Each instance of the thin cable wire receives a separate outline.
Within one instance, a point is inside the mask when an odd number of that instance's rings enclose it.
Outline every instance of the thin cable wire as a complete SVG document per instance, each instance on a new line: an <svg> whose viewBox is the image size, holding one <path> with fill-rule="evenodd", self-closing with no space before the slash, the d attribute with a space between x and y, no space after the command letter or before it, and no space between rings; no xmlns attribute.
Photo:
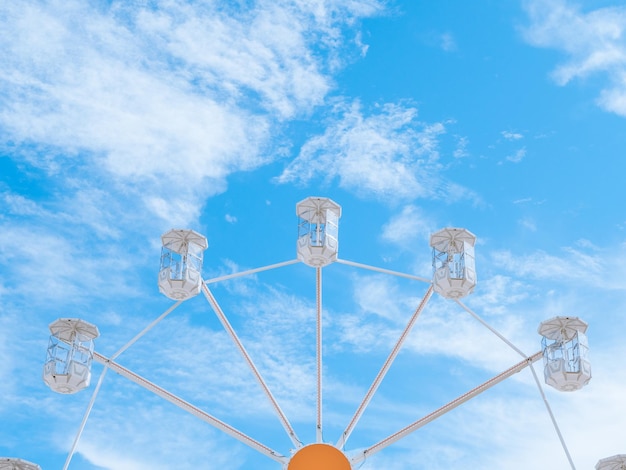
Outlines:
<svg viewBox="0 0 626 470"><path fill-rule="evenodd" d="M86 425L87 420L93 407L96 398L103 382L105 376L109 368L104 367L93 393L87 408L85 412L78 431L64 465L63 470L67 470L78 444L78 443Z"/></svg>
<svg viewBox="0 0 626 470"><path fill-rule="evenodd" d="M147 326L139 333L127 343L119 349L116 353L111 356L111 360L114 360L131 346L149 331L167 316L179 306L184 300L179 300L169 308L162 314L156 319Z"/></svg>
<svg viewBox="0 0 626 470"><path fill-rule="evenodd" d="M497 336L511 348L524 358L528 356L518 348L503 335L498 331L490 325L474 312L466 306L459 300L455 298L455 302L465 310L473 317L478 321L484 326Z"/></svg>
<svg viewBox="0 0 626 470"><path fill-rule="evenodd" d="M531 364L531 370L536 383L539 389L540 394L547 409L554 427L564 451L571 466L572 470L576 470L574 464L557 422L538 378L534 369ZM527 357L524 353L505 337L459 300L455 299L456 303L459 305L477 320L501 339L515 351L523 357Z"/></svg>
<svg viewBox="0 0 626 470"><path fill-rule="evenodd" d="M218 282L232 279L260 272L294 264L301 261L298 259L288 261L274 264L266 266L226 275L206 280L204 280L204 284L210 284Z"/></svg>
<svg viewBox="0 0 626 470"><path fill-rule="evenodd" d="M570 464L572 470L576 470L574 463L566 445L563 437L560 430L546 396L536 373L532 364L530 368L542 398L550 417L562 446Z"/></svg>
<svg viewBox="0 0 626 470"><path fill-rule="evenodd" d="M428 283L432 283L432 279L422 277L391 270L380 268L346 260L342 259L337 259L336 262L342 264L346 265L360 268L392 275Z"/></svg>

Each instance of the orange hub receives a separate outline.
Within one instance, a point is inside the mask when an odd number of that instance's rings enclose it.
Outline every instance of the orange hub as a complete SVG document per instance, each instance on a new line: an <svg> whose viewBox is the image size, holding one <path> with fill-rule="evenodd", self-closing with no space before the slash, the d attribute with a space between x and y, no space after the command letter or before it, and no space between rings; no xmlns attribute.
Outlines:
<svg viewBox="0 0 626 470"><path fill-rule="evenodd" d="M290 460L288 466L288 470L351 470L351 466L349 461L342 451L331 445L325 444L312 444L304 447L297 451Z"/></svg>

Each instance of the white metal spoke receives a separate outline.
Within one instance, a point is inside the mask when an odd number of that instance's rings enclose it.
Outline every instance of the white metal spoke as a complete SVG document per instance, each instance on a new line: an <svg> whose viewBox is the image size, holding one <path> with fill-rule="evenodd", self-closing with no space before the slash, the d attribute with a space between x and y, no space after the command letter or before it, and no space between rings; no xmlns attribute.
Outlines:
<svg viewBox="0 0 626 470"><path fill-rule="evenodd" d="M316 346L317 380L317 406L316 435L317 442L321 443L323 439L322 424L322 287L321 268L317 266L316 271Z"/></svg>
<svg viewBox="0 0 626 470"><path fill-rule="evenodd" d="M252 274L295 264L300 262L300 260L297 259L288 261L274 264L262 267L252 269L236 273L234 273L209 279L204 281L205 284L210 284L232 279L245 276Z"/></svg>
<svg viewBox="0 0 626 470"><path fill-rule="evenodd" d="M342 259L337 259L336 262L342 264L350 266L383 273L399 277L401 277L428 283L432 283L432 279L413 275L396 271L389 270L355 262L350 261Z"/></svg>
<svg viewBox="0 0 626 470"><path fill-rule="evenodd" d="M397 432L393 434L355 456L351 460L352 465L358 464L370 456L378 452L448 412L454 409L467 401L522 370L542 358L543 352L539 351L503 372L438 409Z"/></svg>
<svg viewBox="0 0 626 470"><path fill-rule="evenodd" d="M226 433L232 437L272 459L280 463L285 464L288 459L266 446L251 438L235 428L223 422L202 410L144 378L115 362L94 351L94 359L108 368L139 385L143 387L191 414Z"/></svg>
<svg viewBox="0 0 626 470"><path fill-rule="evenodd" d="M212 307L218 318L236 346L266 395L293 443L297 447L301 447L302 443L297 437L295 432L284 413L281 409L264 380L233 328L207 285L203 283L202 290L206 298Z"/></svg>
<svg viewBox="0 0 626 470"><path fill-rule="evenodd" d="M336 447L343 449L349 437L361 416L374 395L379 386L395 359L408 335L425 306L432 295L433 291L432 283L425 295L410 319L408 323L381 369L369 389L346 429L337 443Z"/></svg>

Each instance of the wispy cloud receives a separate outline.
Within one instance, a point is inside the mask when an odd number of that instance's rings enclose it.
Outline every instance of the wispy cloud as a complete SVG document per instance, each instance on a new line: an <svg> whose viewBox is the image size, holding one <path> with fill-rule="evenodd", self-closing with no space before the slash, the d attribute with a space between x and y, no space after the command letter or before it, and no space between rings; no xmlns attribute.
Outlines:
<svg viewBox="0 0 626 470"><path fill-rule="evenodd" d="M440 45L443 50L447 52L457 51L458 46L454 37L451 33L447 32L440 35Z"/></svg>
<svg viewBox="0 0 626 470"><path fill-rule="evenodd" d="M554 254L543 251L536 251L532 253L521 255L515 255L507 250L492 252L492 260L497 266L528 278L557 280L561 282L571 282L592 285L599 289L611 289L623 290L625 287L619 274L624 271L622 262L616 261L615 253L622 253L618 250L608 248L600 250L596 248L590 249L584 246L577 247L564 247ZM606 276L606 268L609 264L615 267L611 276ZM619 256L618 259L624 258Z"/></svg>
<svg viewBox="0 0 626 470"><path fill-rule="evenodd" d="M453 153L454 158L461 158L465 157L469 155L467 148L469 144L469 139L466 137L459 137L457 143L457 147Z"/></svg>
<svg viewBox="0 0 626 470"><path fill-rule="evenodd" d="M422 211L419 207L413 205L409 205L404 207L400 213L396 215L382 227L382 238L387 241L391 242L406 248L413 248L416 244L416 239L428 240L430 234L436 229L434 221Z"/></svg>
<svg viewBox="0 0 626 470"><path fill-rule="evenodd" d="M459 197L441 178L442 166L439 162L439 140L446 130L443 123L425 123L417 120L417 108L395 104L386 104L371 110L364 110L358 101L337 104L336 112L323 134L310 139L303 145L297 158L291 162L276 180L281 183L293 182L306 184L317 178L328 183L338 178L338 185L364 196L373 195L390 200L396 200L450 196Z"/></svg>
<svg viewBox="0 0 626 470"><path fill-rule="evenodd" d="M506 160L511 162L514 163L518 163L522 161L525 157L527 152L525 147L520 149L519 149L514 153L511 155L507 156Z"/></svg>
<svg viewBox="0 0 626 470"><path fill-rule="evenodd" d="M521 139L524 137L523 134L516 132L506 131L502 131L501 133L503 137L507 140L513 141Z"/></svg>
<svg viewBox="0 0 626 470"><path fill-rule="evenodd" d="M584 78L592 74L605 74L607 78L606 84L600 93L598 104L606 110L626 117L626 8L622 6L606 7L587 12L582 11L582 7L566 0L551 1L543 0L526 0L525 6L530 18L530 23L524 31L525 39L533 45L558 49L567 55L568 59L553 71L552 76L559 85L565 85L575 78Z"/></svg>
<svg viewBox="0 0 626 470"><path fill-rule="evenodd" d="M422 42L429 47L436 48L448 53L457 51L459 48L457 41L453 32L449 31L436 31L433 30L422 33L421 38Z"/></svg>
<svg viewBox="0 0 626 470"><path fill-rule="evenodd" d="M530 217L524 217L518 221L518 224L522 227L533 232L535 232L537 229L536 223L534 219Z"/></svg>
<svg viewBox="0 0 626 470"><path fill-rule="evenodd" d="M206 468L234 467L238 469L246 457L237 454L236 447L222 445L229 438L182 411L155 401L151 396L138 391L143 398L130 412L126 407L123 396L119 395L113 399L103 397L97 402L89 428L80 443L79 451L82 457L99 468L117 470L169 469L172 464L171 449L176 448L178 465L189 468L210 465ZM109 383L113 384L117 378L109 377ZM203 444L198 450L198 440L202 440ZM132 440L123 437L134 435Z"/></svg>
<svg viewBox="0 0 626 470"><path fill-rule="evenodd" d="M226 11L214 5L174 1L155 9L146 9L137 4L115 4L97 7L79 2L3 4L0 8L2 23L0 30L0 125L4 142L11 142L13 155L62 178L81 174L131 194L151 213L167 219L177 213L182 222L196 218L203 198L224 191L229 173L256 168L272 159L268 150L271 126L321 105L332 86L332 74L341 64L336 53L323 60L314 50L322 44L331 52L351 46L340 40L344 25L378 12L381 6L375 1L343 2L326 5L297 2L259 2L249 9ZM176 201L165 195L177 191Z"/></svg>

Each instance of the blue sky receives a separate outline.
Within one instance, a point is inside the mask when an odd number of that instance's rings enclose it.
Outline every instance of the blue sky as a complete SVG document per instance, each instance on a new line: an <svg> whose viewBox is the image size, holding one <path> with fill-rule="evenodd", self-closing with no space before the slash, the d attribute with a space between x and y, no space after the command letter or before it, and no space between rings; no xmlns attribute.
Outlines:
<svg viewBox="0 0 626 470"><path fill-rule="evenodd" d="M309 196L329 197L342 206L339 259L430 278L429 234L445 226L464 227L476 234L478 286L464 303L529 355L540 349L539 322L558 315L578 316L589 323L593 380L576 394L543 387L577 469L591 469L599 459L625 452L624 439L626 373L623 369L626 298L626 220L623 176L626 141L626 8L617 1L495 1L271 0L146 2L26 0L0 3L0 375L0 456L23 458L50 470L62 468L102 368L94 363L91 389L73 396L53 394L40 379L51 323L59 317L81 318L99 326L96 351L109 357L173 304L156 289L161 234L172 228L191 228L207 236L204 279L296 259L296 203ZM571 468L531 374L527 369L363 462L362 470ZM368 447L519 361L517 354L452 301L433 296L345 448L348 455ZM293 446L251 374L202 295L186 301L117 361L287 456ZM69 469L76 470L275 469L280 465L110 371L106 376ZM315 269L299 263L214 285L216 297L303 443L315 441ZM426 283L336 263L323 269L324 345L324 442L335 443L428 287Z"/></svg>

